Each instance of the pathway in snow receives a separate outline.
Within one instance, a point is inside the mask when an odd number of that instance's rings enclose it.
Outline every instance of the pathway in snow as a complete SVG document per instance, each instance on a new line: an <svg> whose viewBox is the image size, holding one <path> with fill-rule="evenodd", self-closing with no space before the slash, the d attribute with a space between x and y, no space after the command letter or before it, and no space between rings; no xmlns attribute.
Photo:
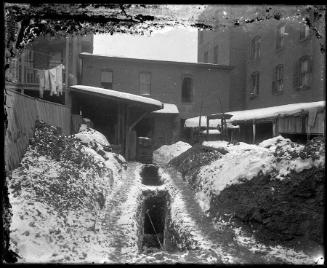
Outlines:
<svg viewBox="0 0 327 268"><path fill-rule="evenodd" d="M220 231L215 229L211 221L207 218L194 198L194 194L190 188L189 184L183 180L181 175L177 171L172 168L166 169L169 174L176 188L179 190L186 205L187 212L191 217L197 225L198 229L206 240L211 242L211 244L216 248L212 248L218 255L226 253L228 255L232 256L235 263L251 263L255 264L262 263L268 263L267 259L261 256L250 251L246 248L239 245L233 238L234 234L233 230L227 231Z"/></svg>
<svg viewBox="0 0 327 268"><path fill-rule="evenodd" d="M103 229L107 231L108 235L108 246L110 249L114 249L114 251L109 253L109 259L114 262L121 262L121 248L125 245L124 240L125 235L124 234L122 227L118 222L122 214L122 208L124 204L127 200L129 191L133 182L134 177L129 167L126 173L122 178L122 181L120 186L116 188L107 201L106 208L106 214L104 218L103 226L105 226Z"/></svg>

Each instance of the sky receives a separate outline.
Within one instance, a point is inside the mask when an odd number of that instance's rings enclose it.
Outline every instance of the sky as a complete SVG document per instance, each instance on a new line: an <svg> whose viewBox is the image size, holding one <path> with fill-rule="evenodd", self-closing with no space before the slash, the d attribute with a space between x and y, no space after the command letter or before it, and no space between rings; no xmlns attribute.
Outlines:
<svg viewBox="0 0 327 268"><path fill-rule="evenodd" d="M117 56L146 59L164 60L188 62L197 62L197 29L190 27L166 27L162 30L155 31L150 35L137 35L114 33L113 35L107 34L94 35L94 45L93 54L102 54L112 56Z"/></svg>

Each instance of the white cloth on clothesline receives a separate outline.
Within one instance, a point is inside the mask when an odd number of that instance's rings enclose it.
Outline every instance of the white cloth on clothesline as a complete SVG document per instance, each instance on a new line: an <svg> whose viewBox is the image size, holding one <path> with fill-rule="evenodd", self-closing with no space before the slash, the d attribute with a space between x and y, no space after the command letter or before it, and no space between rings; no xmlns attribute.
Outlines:
<svg viewBox="0 0 327 268"><path fill-rule="evenodd" d="M53 68L49 70L50 80L50 96L57 95L58 95L57 90L57 68Z"/></svg>

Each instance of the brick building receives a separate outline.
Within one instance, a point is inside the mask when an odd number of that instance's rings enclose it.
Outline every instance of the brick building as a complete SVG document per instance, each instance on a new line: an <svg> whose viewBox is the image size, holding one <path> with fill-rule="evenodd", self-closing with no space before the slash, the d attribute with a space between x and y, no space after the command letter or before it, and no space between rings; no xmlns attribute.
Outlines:
<svg viewBox="0 0 327 268"><path fill-rule="evenodd" d="M222 108L225 112L229 107L229 95L231 66L226 64L205 64L165 61L126 58L120 57L112 57L87 53L81 53L82 65L82 78L81 83L86 86L91 86L105 88L149 97L163 102L166 107L161 111L155 112L143 119L135 128L137 137L144 136L152 138L154 146L158 147L164 144L171 144L179 139L185 119L199 114L202 106L202 113L211 113L220 112ZM223 107L220 107L220 100ZM172 108L176 111L172 113Z"/></svg>
<svg viewBox="0 0 327 268"><path fill-rule="evenodd" d="M224 27L215 31L199 31L198 40L198 62L213 62L229 64L234 66L231 76L229 105L229 112L240 111L286 105L296 103L303 103L323 101L325 97L325 58L320 49L320 42L324 41L317 39L305 23L284 19L279 20L271 19L248 24L244 26L234 26ZM278 129L278 120L277 116L259 119L247 117L246 120L237 121L240 126L240 139L249 142L253 142L257 140L254 133L264 139L281 133L285 136L308 136L312 134L323 134L324 127L319 128L319 133L311 133L307 131L308 111L304 111L300 114L293 115L292 119L284 118L289 126ZM218 22L224 13L231 17L254 7L242 6L233 7L229 6L209 6L201 16L214 17ZM320 108L319 124L324 125L324 110Z"/></svg>

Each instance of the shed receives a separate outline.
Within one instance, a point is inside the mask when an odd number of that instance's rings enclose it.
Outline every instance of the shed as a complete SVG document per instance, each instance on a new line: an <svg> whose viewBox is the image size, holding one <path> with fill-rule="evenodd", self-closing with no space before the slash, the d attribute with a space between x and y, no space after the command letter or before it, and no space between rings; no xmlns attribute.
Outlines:
<svg viewBox="0 0 327 268"><path fill-rule="evenodd" d="M163 105L160 101L150 98L124 92L96 87L81 85L73 85L71 88L72 114L81 114L86 117L91 119L94 125L94 128L103 133L108 139L110 143L120 147L121 148L121 152L127 160L131 158L130 156L135 155L135 150L131 148L136 146L136 137L133 137L133 128L147 115L154 111L162 109Z"/></svg>

